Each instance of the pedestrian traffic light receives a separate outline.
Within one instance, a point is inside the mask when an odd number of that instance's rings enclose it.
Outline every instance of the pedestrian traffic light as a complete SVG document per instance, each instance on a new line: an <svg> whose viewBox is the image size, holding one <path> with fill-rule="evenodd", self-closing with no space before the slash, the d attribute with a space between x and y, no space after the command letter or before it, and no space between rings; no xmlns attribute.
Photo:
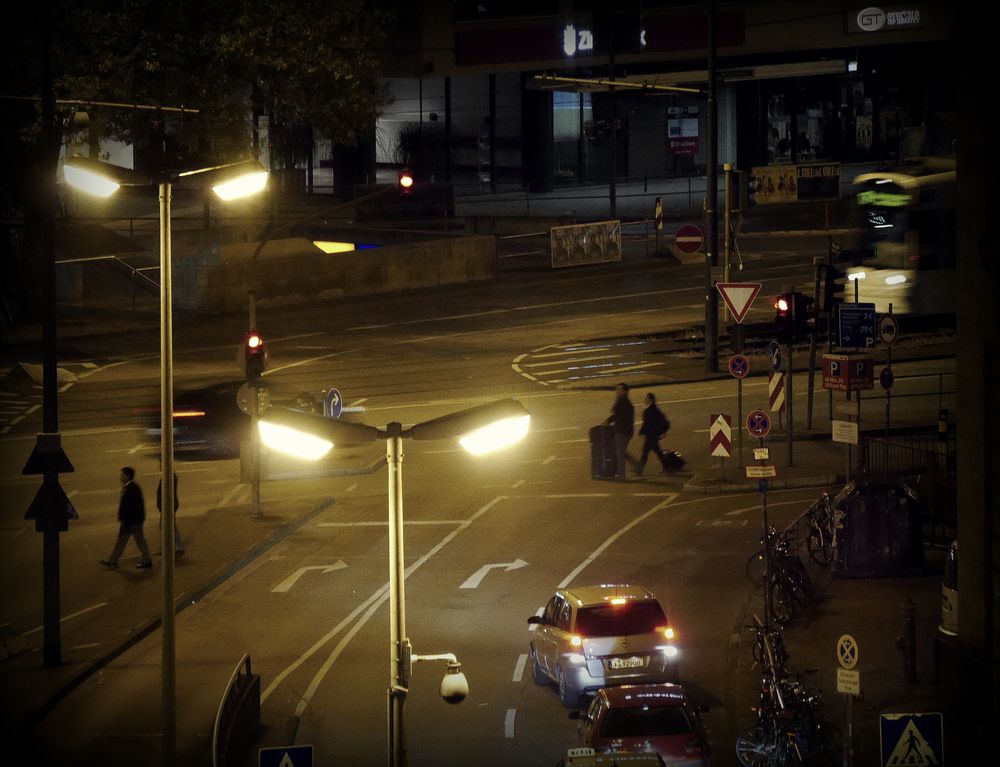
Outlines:
<svg viewBox="0 0 1000 767"><path fill-rule="evenodd" d="M815 301L812 297L800 292L796 292L793 296L794 337L797 342L807 339L816 330L816 310Z"/></svg>
<svg viewBox="0 0 1000 767"><path fill-rule="evenodd" d="M403 197L408 197L412 195L414 186L414 179L413 175L409 169L405 168L399 171L398 180L398 184L400 195Z"/></svg>
<svg viewBox="0 0 1000 767"><path fill-rule="evenodd" d="M788 342L794 340L794 323L793 319L794 301L794 294L790 293L786 293L775 297L773 304L775 308L775 322L778 338L783 341Z"/></svg>
<svg viewBox="0 0 1000 767"><path fill-rule="evenodd" d="M263 339L255 330L251 330L247 334L245 338L244 348L245 352L245 369L247 380L254 382L260 379L265 367L266 357L266 351Z"/></svg>

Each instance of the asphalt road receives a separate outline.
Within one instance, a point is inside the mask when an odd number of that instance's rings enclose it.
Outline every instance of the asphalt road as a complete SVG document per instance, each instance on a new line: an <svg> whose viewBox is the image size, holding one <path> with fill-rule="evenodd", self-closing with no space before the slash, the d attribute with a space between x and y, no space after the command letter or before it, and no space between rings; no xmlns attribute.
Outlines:
<svg viewBox="0 0 1000 767"><path fill-rule="evenodd" d="M408 633L418 654L455 652L473 689L460 707L439 700L440 663L417 663L407 705L410 764L552 765L577 738L554 689L534 686L524 659L528 643L527 621L561 583L638 582L659 594L681 635L683 676L696 698L712 707L706 718L715 766L735 763L731 745L750 715L745 681L749 654L737 643L752 597L742 569L761 532L756 498L684 495L684 476L655 475L623 485L590 480L587 428L605 417L618 379L653 386L674 424L668 442L688 457L690 471L706 463L707 415L733 406L733 383L726 377L690 382L699 361L661 353L650 338L697 324L704 315L701 270L657 263L627 271L599 268L555 275L512 275L498 283L296 307L258 307L258 324L272 355L264 381L276 400L336 387L367 424L416 423L495 398L517 396L534 415L530 439L504 455L477 462L450 444L406 442L404 448ZM177 626L180 752L202 754L219 696L240 654L248 651L262 680L263 742L311 743L319 764L365 765L385 762L385 690L388 682L386 476L376 446L335 455L343 475L268 481L261 492L269 507L296 507L307 520L179 615ZM121 644L157 609L155 589L137 590L145 575L126 566L112 574L97 565L113 544L118 466L134 464L151 505L157 454L133 419L136 406L157 402L159 368L155 321L124 336L110 334L73 339L73 363L88 371L60 395L60 426L75 472L61 479L81 517L63 539L64 644L74 661ZM133 764L158 750L159 634L152 634L71 694L38 726L33 743L39 763L85 764L97 753L104 764ZM9 544L2 568L5 622L28 632L41 624L40 546L22 517L38 482L18 475L41 419L36 407L0 435L4 508L0 529ZM220 523L245 526L250 491L240 481L238 460L179 462L187 556L210 562L214 553L198 549L199 531ZM210 323L181 319L175 331L175 385L181 389L234 378L243 318ZM750 256L744 278L765 280L765 295L811 279L811 258ZM817 495L813 490L774 492L769 505L774 525L792 519ZM180 565L178 594L197 588L194 574ZM749 320L771 318L771 307L759 299ZM759 401L767 384L760 377L746 384ZM482 567L491 567L475 588L461 588ZM208 568L222 573L230 562L220 560ZM509 571L499 566L520 560L528 564Z"/></svg>

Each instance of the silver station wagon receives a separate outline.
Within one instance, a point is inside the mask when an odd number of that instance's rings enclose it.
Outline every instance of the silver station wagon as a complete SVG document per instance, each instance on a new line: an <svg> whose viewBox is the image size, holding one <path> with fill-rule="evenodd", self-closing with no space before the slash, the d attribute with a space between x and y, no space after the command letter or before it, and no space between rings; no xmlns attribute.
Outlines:
<svg viewBox="0 0 1000 767"><path fill-rule="evenodd" d="M661 605L653 594L641 586L623 583L559 589L548 602L542 614L528 617L530 657L534 682L538 684L556 683L561 701L568 709L581 706L581 696L607 686L627 684L643 684L679 681L679 653L674 632Z"/></svg>

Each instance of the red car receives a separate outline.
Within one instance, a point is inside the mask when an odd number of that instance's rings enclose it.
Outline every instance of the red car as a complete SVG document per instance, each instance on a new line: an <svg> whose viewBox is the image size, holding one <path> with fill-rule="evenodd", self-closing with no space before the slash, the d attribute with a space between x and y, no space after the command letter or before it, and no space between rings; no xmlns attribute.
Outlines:
<svg viewBox="0 0 1000 767"><path fill-rule="evenodd" d="M586 712L578 714L580 722L578 728L583 744L598 751L637 752L656 752L668 767L707 767L709 763L709 749L699 714L707 711L707 707L693 705L682 685L662 683L643 685L629 685L599 689Z"/></svg>

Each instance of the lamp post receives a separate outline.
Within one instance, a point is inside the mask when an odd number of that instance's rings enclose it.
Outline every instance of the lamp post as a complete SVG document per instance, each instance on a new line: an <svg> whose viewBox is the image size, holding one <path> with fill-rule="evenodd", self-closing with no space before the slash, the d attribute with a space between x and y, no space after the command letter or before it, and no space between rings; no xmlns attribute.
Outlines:
<svg viewBox="0 0 1000 767"><path fill-rule="evenodd" d="M491 402L406 428L396 421L381 429L363 424L349 423L272 406L260 419L259 426L262 442L270 448L304 458L316 460L326 454L335 444L354 445L382 439L386 441L388 475L389 587L390 641L389 684L387 696L388 767L406 767L405 703L413 661L442 660L448 664L448 670L441 684L440 694L449 703L459 703L467 696L468 688L457 658L451 653L421 656L412 654L405 621L405 583L402 481L403 439L428 440L455 439L472 455L482 455L510 446L527 435L531 415L518 401L511 399Z"/></svg>
<svg viewBox="0 0 1000 767"><path fill-rule="evenodd" d="M82 191L101 197L108 197L122 186L158 186L160 235L161 405L161 512L162 516L161 549L163 559L161 685L163 767L173 767L176 754L176 668L174 554L174 478L172 324L172 278L171 209L172 186L187 177L203 175L217 195L225 201L260 192L266 184L267 172L254 161L202 168L152 178L125 168L74 155L63 165L66 182Z"/></svg>

